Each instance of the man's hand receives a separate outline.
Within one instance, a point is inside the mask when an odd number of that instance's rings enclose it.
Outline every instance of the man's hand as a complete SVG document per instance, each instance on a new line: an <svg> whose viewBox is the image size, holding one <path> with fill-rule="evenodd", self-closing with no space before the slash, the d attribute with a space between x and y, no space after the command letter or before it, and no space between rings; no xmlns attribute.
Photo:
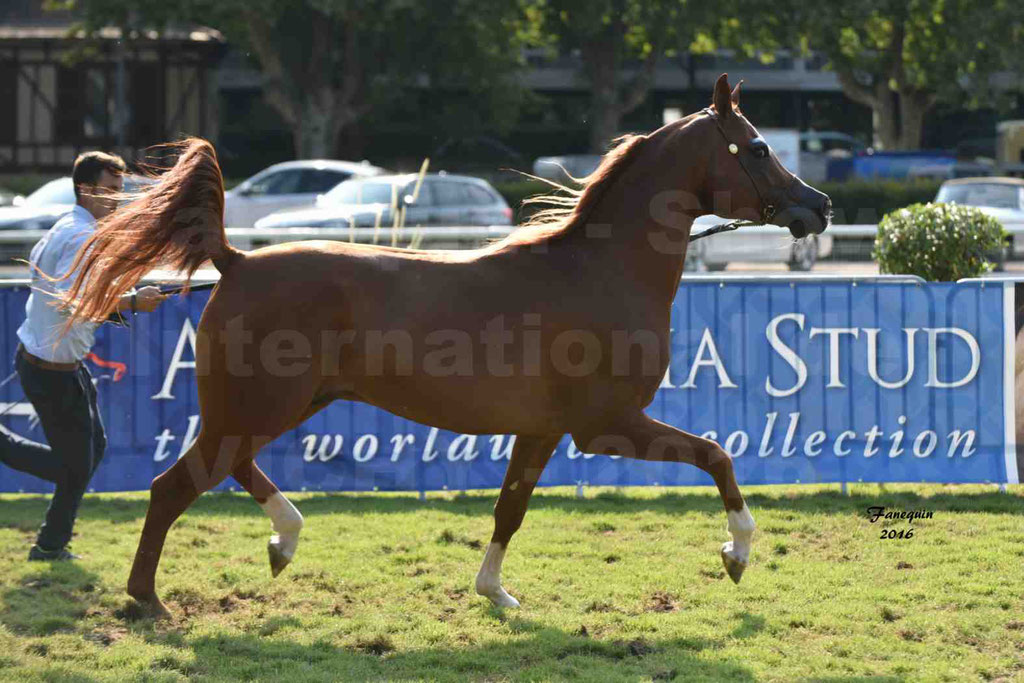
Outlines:
<svg viewBox="0 0 1024 683"><path fill-rule="evenodd" d="M135 297L135 309L139 312L152 312L168 297L162 293L158 287L152 286L147 286L137 290Z"/></svg>

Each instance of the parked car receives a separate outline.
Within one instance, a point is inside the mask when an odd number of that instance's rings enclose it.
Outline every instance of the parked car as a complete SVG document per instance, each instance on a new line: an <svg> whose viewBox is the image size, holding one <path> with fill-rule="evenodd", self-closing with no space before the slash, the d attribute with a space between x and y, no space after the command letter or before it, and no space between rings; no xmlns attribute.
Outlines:
<svg viewBox="0 0 1024 683"><path fill-rule="evenodd" d="M829 164L834 159L848 159L867 151L866 146L858 139L845 133L830 131L807 131L799 134L799 176L805 181L811 183L829 181Z"/></svg>
<svg viewBox="0 0 1024 683"><path fill-rule="evenodd" d="M691 243L687 253L687 270L725 270L729 262L767 263L786 264L791 271L810 271L819 258L828 257L832 248L832 237L827 233L809 236L799 240L794 240L788 230L776 226L767 225L745 227L729 232L716 234ZM692 228L694 233L726 221L716 216L703 216L694 221Z"/></svg>
<svg viewBox="0 0 1024 683"><path fill-rule="evenodd" d="M46 183L26 197L15 206L0 207L0 230L27 230L48 229L56 222L57 218L71 210L75 202L73 183L71 177L62 177Z"/></svg>
<svg viewBox="0 0 1024 683"><path fill-rule="evenodd" d="M249 178L225 194L225 226L230 227L253 227L258 220L274 212L313 205L317 196L327 192L342 182L353 177L367 177L383 174L383 170L364 161L360 163L334 160L302 160L275 164Z"/></svg>
<svg viewBox="0 0 1024 683"><path fill-rule="evenodd" d="M595 171L603 159L603 155L589 154L576 154L572 155L550 156L539 157L534 162L532 170L533 175L558 182L564 183L571 179L566 174L578 179L588 176Z"/></svg>
<svg viewBox="0 0 1024 683"><path fill-rule="evenodd" d="M939 188L935 201L940 202L953 202L963 205L975 207L999 220L1011 235L1013 256L1024 255L1024 179L1008 177L971 177L945 181Z"/></svg>
<svg viewBox="0 0 1024 683"><path fill-rule="evenodd" d="M13 205L15 201L20 195L18 195L14 192L0 186L0 207L9 206Z"/></svg>
<svg viewBox="0 0 1024 683"><path fill-rule="evenodd" d="M393 225L392 205L405 207L405 226L512 225L512 211L504 199L487 181L475 177L441 174L427 174L424 178L417 197L413 196L417 174L407 174L347 180L319 198L313 208L275 213L256 222L256 228L287 227L371 227L378 223L383 226Z"/></svg>

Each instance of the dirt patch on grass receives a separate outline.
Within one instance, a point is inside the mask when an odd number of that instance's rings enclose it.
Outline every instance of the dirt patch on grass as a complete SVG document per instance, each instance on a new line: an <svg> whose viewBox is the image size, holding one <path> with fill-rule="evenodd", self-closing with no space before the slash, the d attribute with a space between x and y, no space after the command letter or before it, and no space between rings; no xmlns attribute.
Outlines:
<svg viewBox="0 0 1024 683"><path fill-rule="evenodd" d="M128 635L128 629L123 627L112 627L103 629L96 629L84 636L85 640L96 643L102 646L106 647L122 639Z"/></svg>
<svg viewBox="0 0 1024 683"><path fill-rule="evenodd" d="M354 650L361 652L378 656L382 656L396 650L396 648L391 639L385 635L378 635L372 638L357 640L353 647Z"/></svg>
<svg viewBox="0 0 1024 683"><path fill-rule="evenodd" d="M672 594L663 591L659 591L654 593L651 597L649 605L646 611L651 612L672 612L678 609L677 597Z"/></svg>
<svg viewBox="0 0 1024 683"><path fill-rule="evenodd" d="M470 539L457 535L449 529L444 529L439 536L437 542L442 545L461 544L473 550L480 550L484 547L479 540L474 539Z"/></svg>

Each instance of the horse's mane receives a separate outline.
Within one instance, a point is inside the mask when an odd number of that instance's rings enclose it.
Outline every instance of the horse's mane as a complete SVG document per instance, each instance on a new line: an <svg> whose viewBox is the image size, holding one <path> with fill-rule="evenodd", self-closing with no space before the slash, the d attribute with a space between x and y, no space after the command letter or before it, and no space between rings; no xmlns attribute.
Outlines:
<svg viewBox="0 0 1024 683"><path fill-rule="evenodd" d="M605 155L597 169L589 175L579 179L569 176L572 182L581 187L573 188L557 182L525 174L529 177L546 183L554 188L553 192L523 199L522 205L538 205L546 207L536 212L522 225L500 243L506 245L522 245L533 244L568 234L578 226L584 223L593 208L635 156L642 143L648 138L644 135L625 135L614 140L615 146Z"/></svg>

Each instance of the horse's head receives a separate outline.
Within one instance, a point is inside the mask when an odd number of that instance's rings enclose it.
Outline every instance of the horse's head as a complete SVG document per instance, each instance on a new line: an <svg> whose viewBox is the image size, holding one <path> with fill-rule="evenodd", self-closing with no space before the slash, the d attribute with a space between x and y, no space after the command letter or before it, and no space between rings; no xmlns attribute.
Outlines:
<svg viewBox="0 0 1024 683"><path fill-rule="evenodd" d="M810 187L786 169L754 127L739 110L739 83L731 92L726 73L722 74L716 82L713 98L713 109L705 110L709 122L703 124L711 127L708 137L712 148L705 196L710 200L711 212L724 217L746 219L787 227L796 238L823 232L830 222L831 202L828 196Z"/></svg>

